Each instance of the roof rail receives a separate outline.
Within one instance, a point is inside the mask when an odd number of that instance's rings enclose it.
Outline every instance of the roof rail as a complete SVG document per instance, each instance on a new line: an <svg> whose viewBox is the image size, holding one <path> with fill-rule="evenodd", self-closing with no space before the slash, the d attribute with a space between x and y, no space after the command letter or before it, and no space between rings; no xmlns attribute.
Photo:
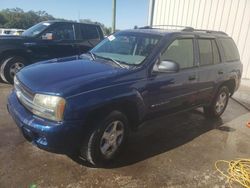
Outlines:
<svg viewBox="0 0 250 188"><path fill-rule="evenodd" d="M140 29L164 29L168 28L166 29L172 28L176 29L179 28L183 28L180 30L187 31L191 31L195 30L191 27L187 26L173 25L155 25L151 26L146 26L138 28Z"/></svg>
<svg viewBox="0 0 250 188"><path fill-rule="evenodd" d="M175 29L180 28L181 31L192 32L202 32L214 34L218 34L227 35L225 32L221 31L206 30L200 29L195 29L192 27L188 26L172 25L154 25L152 26L146 26L138 28L140 29L169 29L169 27L171 27Z"/></svg>
<svg viewBox="0 0 250 188"><path fill-rule="evenodd" d="M222 31L218 31L208 30L198 29L193 30L196 32L202 32L214 34L219 34L226 35L228 34Z"/></svg>
<svg viewBox="0 0 250 188"><path fill-rule="evenodd" d="M154 29L150 26L142 26L144 27L135 28L138 29Z"/></svg>

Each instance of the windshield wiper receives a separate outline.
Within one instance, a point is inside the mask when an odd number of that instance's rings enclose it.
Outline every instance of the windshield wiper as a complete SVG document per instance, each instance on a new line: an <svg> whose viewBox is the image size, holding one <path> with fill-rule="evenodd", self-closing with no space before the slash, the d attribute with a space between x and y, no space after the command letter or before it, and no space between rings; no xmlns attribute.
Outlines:
<svg viewBox="0 0 250 188"><path fill-rule="evenodd" d="M96 55L90 51L86 52L89 54L90 54L92 59L95 60L96 59Z"/></svg>
<svg viewBox="0 0 250 188"><path fill-rule="evenodd" d="M125 66L124 66L119 62L118 61L113 59L114 58L107 58L110 60L115 63L122 68L125 68Z"/></svg>
<svg viewBox="0 0 250 188"><path fill-rule="evenodd" d="M95 55L96 57L108 60L113 62L122 68L127 68L121 64L121 63L114 59L109 57L106 57Z"/></svg>

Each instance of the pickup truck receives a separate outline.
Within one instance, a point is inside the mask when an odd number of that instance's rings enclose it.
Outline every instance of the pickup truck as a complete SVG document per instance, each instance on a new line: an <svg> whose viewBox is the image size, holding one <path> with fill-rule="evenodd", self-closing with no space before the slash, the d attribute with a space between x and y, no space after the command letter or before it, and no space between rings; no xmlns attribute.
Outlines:
<svg viewBox="0 0 250 188"><path fill-rule="evenodd" d="M92 48L104 38L103 31L99 25L92 24L78 23L74 22L53 20L54 21L47 21L39 23L30 28L25 31L19 36L12 36L8 35L4 36L0 36L0 79L7 83L13 83L13 79L16 73L25 66L33 63L38 61L75 55L79 55L90 50Z"/></svg>
<svg viewBox="0 0 250 188"><path fill-rule="evenodd" d="M64 153L68 151L79 151L79 155L95 166L102 165L114 159L124 145L130 131L135 131L142 122L162 115L167 115L192 109L203 106L205 116L211 118L219 118L225 110L230 96L236 91L239 86L242 73L242 65L237 48L233 40L223 32L196 30L192 28L186 28L179 30L167 30L147 27L138 29L121 31L109 36L87 53L80 56L75 56L50 60L28 66L17 73L14 83L14 89L9 96L7 106L10 114L25 137L38 147L46 150Z"/></svg>

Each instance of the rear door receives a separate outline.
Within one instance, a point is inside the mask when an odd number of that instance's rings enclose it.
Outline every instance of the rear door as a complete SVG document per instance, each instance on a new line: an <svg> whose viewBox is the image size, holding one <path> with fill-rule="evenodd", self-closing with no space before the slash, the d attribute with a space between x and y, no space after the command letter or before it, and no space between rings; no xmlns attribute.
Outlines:
<svg viewBox="0 0 250 188"><path fill-rule="evenodd" d="M77 45L79 50L79 54L85 53L90 50L100 42L103 38L103 34L99 26L88 24L76 24L76 33Z"/></svg>
<svg viewBox="0 0 250 188"><path fill-rule="evenodd" d="M215 38L207 37L198 37L197 40L199 56L199 60L198 81L198 87L199 91L198 96L199 103L205 103L205 104L211 100L213 96L215 89L216 84L220 79L223 73L221 70L221 58L219 54L218 47L217 43Z"/></svg>
<svg viewBox="0 0 250 188"><path fill-rule="evenodd" d="M151 112L163 111L167 111L171 112L183 110L192 106L196 105L197 85L197 68L195 64L195 46L193 37L189 38L182 37L174 40L161 54L160 60L174 61L179 64L180 68L179 72L173 73L165 73L155 72L149 77L147 87L147 91L145 97L147 105Z"/></svg>

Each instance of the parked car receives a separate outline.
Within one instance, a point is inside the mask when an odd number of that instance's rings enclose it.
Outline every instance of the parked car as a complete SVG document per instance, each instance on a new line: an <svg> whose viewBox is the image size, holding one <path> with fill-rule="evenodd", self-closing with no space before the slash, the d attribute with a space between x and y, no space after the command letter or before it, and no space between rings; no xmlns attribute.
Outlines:
<svg viewBox="0 0 250 188"><path fill-rule="evenodd" d="M216 118L220 116L226 108L229 98L239 87L242 71L242 66L237 48L232 38L222 32L208 31L200 31L189 28L173 31L148 28L122 31L108 37L86 54L78 56L46 61L26 67L16 74L14 88L8 99L8 110L25 137L39 147L51 151L63 152L77 150L83 158L95 165L101 165L113 159L119 152L124 144L129 132L137 129L139 124L146 120L154 118L160 115L165 115L192 109L199 107L203 107L206 116Z"/></svg>
<svg viewBox="0 0 250 188"><path fill-rule="evenodd" d="M0 35L21 35L24 31L25 30L19 29L10 29L0 28Z"/></svg>
<svg viewBox="0 0 250 188"><path fill-rule="evenodd" d="M101 41L104 37L101 27L98 25L54 20L56 21L47 21L39 23L36 25L23 32L21 36L0 36L0 76L2 80L6 82L13 83L13 79L16 73L25 66L41 60L46 60L54 58L63 57L74 55L78 55L88 51Z"/></svg>
<svg viewBox="0 0 250 188"><path fill-rule="evenodd" d="M15 29L13 30L12 30L10 34L13 35L18 35L18 36L22 34L25 30L19 29Z"/></svg>
<svg viewBox="0 0 250 188"><path fill-rule="evenodd" d="M11 29L7 29L1 28L0 31L0 35L10 35L11 31Z"/></svg>

